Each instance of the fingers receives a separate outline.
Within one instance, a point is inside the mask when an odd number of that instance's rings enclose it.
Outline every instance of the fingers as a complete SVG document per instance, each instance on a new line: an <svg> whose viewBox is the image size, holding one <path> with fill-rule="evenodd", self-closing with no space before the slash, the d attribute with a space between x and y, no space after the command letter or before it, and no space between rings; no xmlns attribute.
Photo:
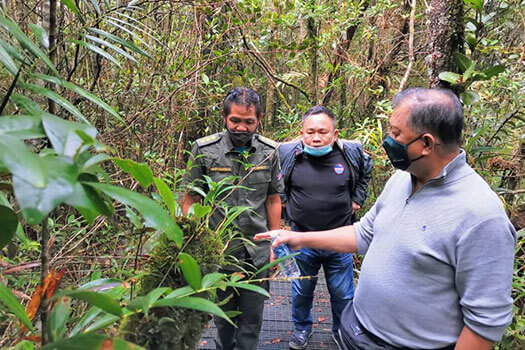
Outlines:
<svg viewBox="0 0 525 350"><path fill-rule="evenodd" d="M270 231L268 232L259 233L254 236L254 240L260 240L267 239L271 239Z"/></svg>

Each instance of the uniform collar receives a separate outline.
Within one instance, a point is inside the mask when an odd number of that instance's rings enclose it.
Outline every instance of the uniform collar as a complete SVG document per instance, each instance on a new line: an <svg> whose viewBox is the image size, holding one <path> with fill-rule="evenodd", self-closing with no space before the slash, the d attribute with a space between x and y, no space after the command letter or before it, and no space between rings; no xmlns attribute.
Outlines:
<svg viewBox="0 0 525 350"><path fill-rule="evenodd" d="M236 150L236 146L234 146L227 132L225 131L224 130L222 139L224 140L225 145L228 152L235 152ZM256 137L255 138L255 133L252 137L251 141L246 145L247 149L252 153L256 150L257 146Z"/></svg>

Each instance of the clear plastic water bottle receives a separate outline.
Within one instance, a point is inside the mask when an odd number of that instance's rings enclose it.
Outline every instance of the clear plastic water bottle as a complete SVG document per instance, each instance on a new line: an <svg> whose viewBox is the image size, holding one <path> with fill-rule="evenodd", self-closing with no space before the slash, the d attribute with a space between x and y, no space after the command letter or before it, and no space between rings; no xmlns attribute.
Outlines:
<svg viewBox="0 0 525 350"><path fill-rule="evenodd" d="M287 277L294 277L292 278L300 277L300 271L295 258L289 258L279 263L282 273ZM272 247L272 248L277 259L287 256L292 254L290 249L287 244L283 244L276 247ZM270 237L271 235L272 244L277 236L277 232L271 232Z"/></svg>

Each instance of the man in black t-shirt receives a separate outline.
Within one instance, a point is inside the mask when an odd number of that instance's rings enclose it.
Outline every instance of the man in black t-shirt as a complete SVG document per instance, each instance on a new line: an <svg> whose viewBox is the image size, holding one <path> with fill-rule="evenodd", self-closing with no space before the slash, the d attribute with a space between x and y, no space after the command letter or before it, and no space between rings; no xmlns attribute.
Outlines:
<svg viewBox="0 0 525 350"><path fill-rule="evenodd" d="M282 144L280 148L282 172L285 182L285 190L284 199L292 230L297 231L315 231L331 229L352 224L352 213L358 210L365 199L373 161L364 153L360 144L353 142L337 140L338 136L335 117L330 110L322 106L316 106L307 111L303 117L302 140L294 144ZM302 276L316 276L323 265L330 297L333 318L332 329L336 343L340 344L338 333L341 313L346 305L353 297L353 269L352 254L342 254L331 251L303 248L296 258ZM292 286L292 317L295 327L289 345L293 349L306 349L309 338L313 332L311 310L317 278L307 280L294 280Z"/></svg>

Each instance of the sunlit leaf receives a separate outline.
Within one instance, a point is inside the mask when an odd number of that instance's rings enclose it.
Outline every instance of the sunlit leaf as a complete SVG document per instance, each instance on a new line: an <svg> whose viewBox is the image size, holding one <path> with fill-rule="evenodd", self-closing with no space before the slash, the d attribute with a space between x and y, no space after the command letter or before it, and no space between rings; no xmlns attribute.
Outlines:
<svg viewBox="0 0 525 350"><path fill-rule="evenodd" d="M198 290L201 288L202 280L202 275L198 264L194 258L190 255L180 252L178 259L184 277L186 281L194 290Z"/></svg>
<svg viewBox="0 0 525 350"><path fill-rule="evenodd" d="M22 306L7 287L0 281L0 299L17 318L29 329L33 332L33 327L31 322L24 309Z"/></svg>
<svg viewBox="0 0 525 350"><path fill-rule="evenodd" d="M88 30L94 33L98 34L107 38L108 39L120 44L134 52L149 58L152 58L149 54L141 49L133 43L129 41L127 41L113 34L104 31L97 28L89 28Z"/></svg>
<svg viewBox="0 0 525 350"><path fill-rule="evenodd" d="M91 35L85 35L85 38L90 40L95 43L106 46L106 47L111 49L121 55L136 63L137 63L137 60L132 56L128 53L122 49L105 40L99 38Z"/></svg>
<svg viewBox="0 0 525 350"><path fill-rule="evenodd" d="M442 80L446 81L452 84L457 84L459 80L460 82L461 75L451 72L441 72L438 77Z"/></svg>
<svg viewBox="0 0 525 350"><path fill-rule="evenodd" d="M154 228L164 232L169 239L175 242L178 247L181 247L182 243L183 233L180 228L163 208L157 203L151 199L130 190L107 184L89 182L87 184L103 192L114 199L124 204L137 209L144 218L146 227Z"/></svg>
<svg viewBox="0 0 525 350"><path fill-rule="evenodd" d="M194 203L192 206L193 212L196 218L200 219L201 218L202 218L211 212L212 209L211 206L204 206L198 203Z"/></svg>
<svg viewBox="0 0 525 350"><path fill-rule="evenodd" d="M464 3L471 6L478 11L481 11L483 8L483 0L463 0Z"/></svg>
<svg viewBox="0 0 525 350"><path fill-rule="evenodd" d="M170 213L170 214L173 218L175 214L175 209L176 205L175 200L173 194L166 183L161 179L156 177L155 176L154 180L157 190L162 198L164 203L168 209Z"/></svg>
<svg viewBox="0 0 525 350"><path fill-rule="evenodd" d="M136 180L146 189L154 182L154 178L153 173L149 166L144 163L138 163L130 159L126 159L114 158L113 162L124 171L130 174Z"/></svg>
<svg viewBox="0 0 525 350"><path fill-rule="evenodd" d="M209 273L204 276L202 280L202 288L207 288L212 286L216 283L222 280L226 277L226 274L222 273Z"/></svg>

